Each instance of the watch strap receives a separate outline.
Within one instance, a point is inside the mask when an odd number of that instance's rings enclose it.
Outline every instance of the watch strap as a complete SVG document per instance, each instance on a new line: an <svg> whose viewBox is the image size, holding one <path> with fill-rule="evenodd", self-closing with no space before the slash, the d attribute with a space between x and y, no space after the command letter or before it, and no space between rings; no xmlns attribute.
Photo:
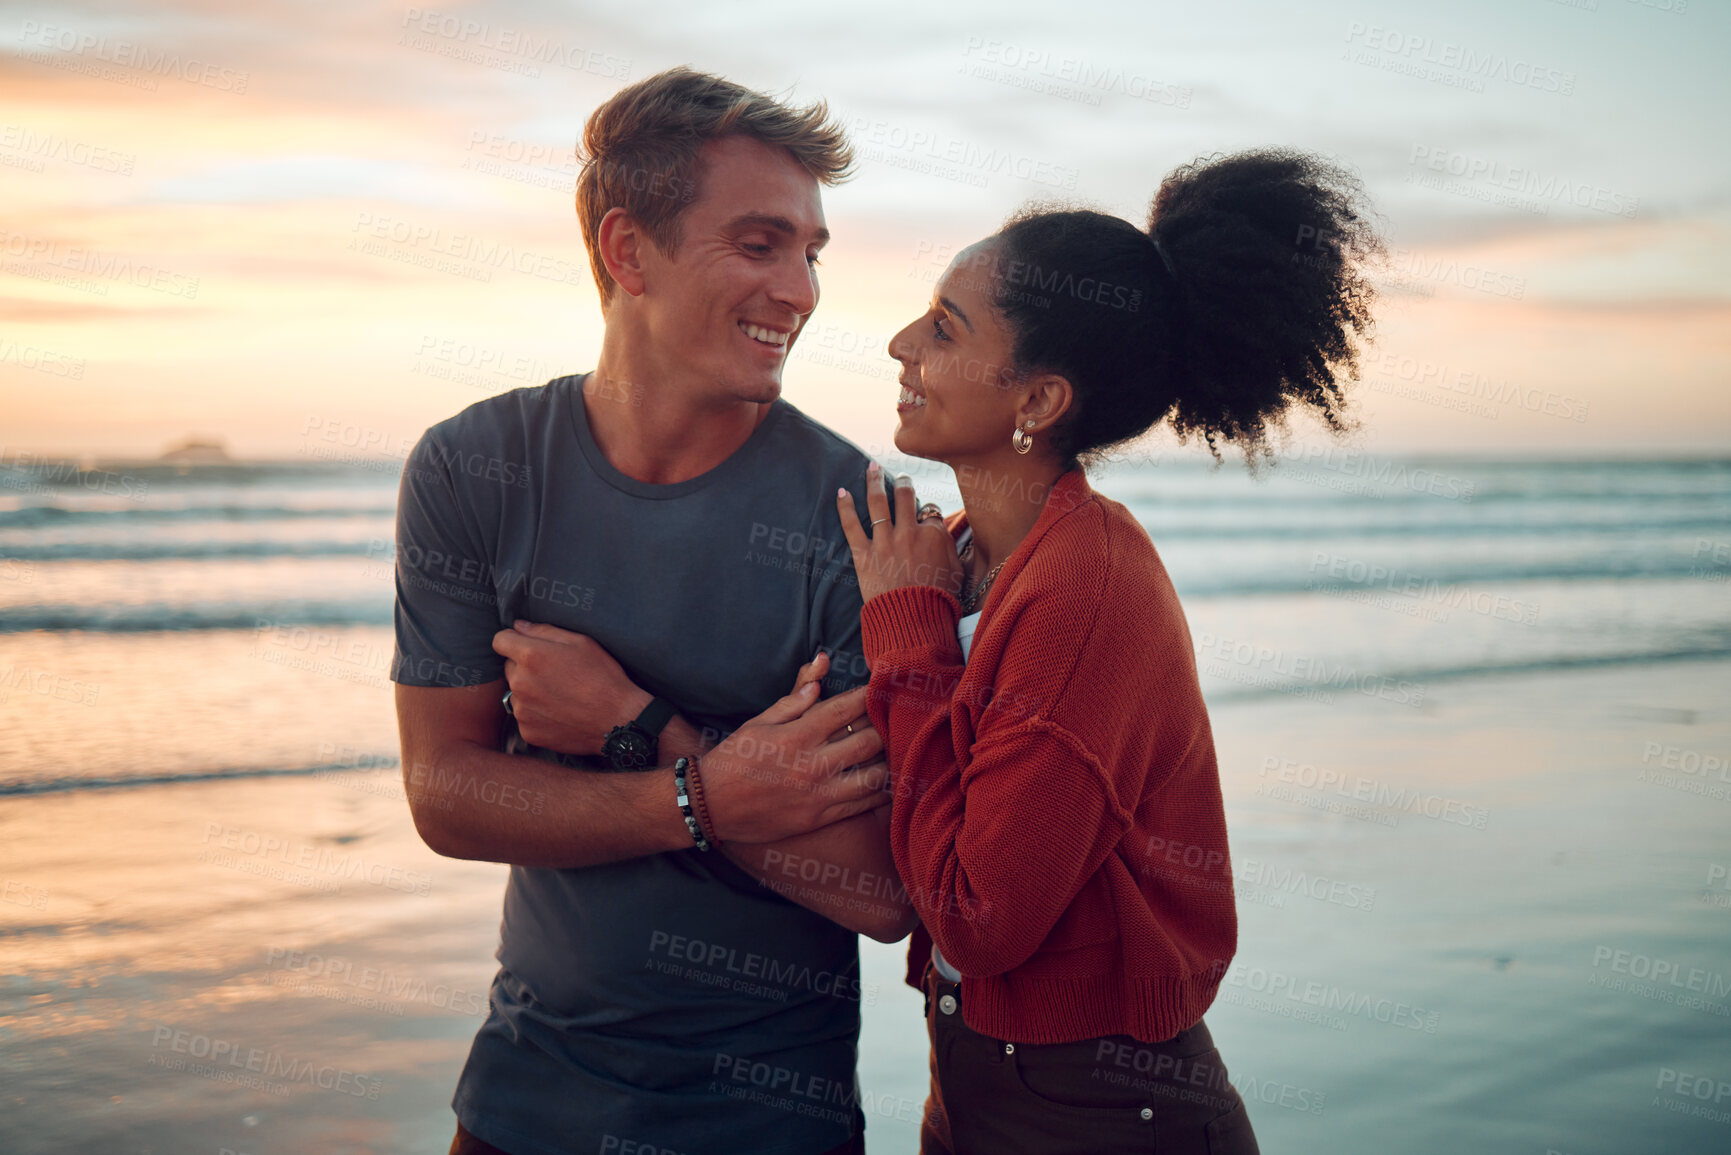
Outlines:
<svg viewBox="0 0 1731 1155"><path fill-rule="evenodd" d="M672 703L661 697L655 697L643 710L631 724L651 738L657 737L676 713Z"/></svg>

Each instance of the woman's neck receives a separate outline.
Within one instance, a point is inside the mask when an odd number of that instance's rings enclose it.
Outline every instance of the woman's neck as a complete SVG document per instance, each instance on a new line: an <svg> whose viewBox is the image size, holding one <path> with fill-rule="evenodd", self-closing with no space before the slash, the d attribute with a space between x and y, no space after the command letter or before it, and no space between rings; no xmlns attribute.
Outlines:
<svg viewBox="0 0 1731 1155"><path fill-rule="evenodd" d="M972 534L973 548L971 563L976 582L1010 556L1038 521L1053 483L1066 471L1056 462L1019 459L1007 463L999 461L981 464L951 462Z"/></svg>

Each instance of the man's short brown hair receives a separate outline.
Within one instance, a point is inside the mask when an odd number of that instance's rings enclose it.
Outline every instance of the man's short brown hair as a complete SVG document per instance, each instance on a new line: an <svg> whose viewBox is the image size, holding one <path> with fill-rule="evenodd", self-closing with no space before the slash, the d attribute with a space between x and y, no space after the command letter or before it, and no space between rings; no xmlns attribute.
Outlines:
<svg viewBox="0 0 1731 1155"><path fill-rule="evenodd" d="M615 284L599 254L599 227L607 212L616 207L627 210L662 252L673 256L680 240L680 217L697 198L701 148L706 141L739 134L785 150L820 183L831 186L851 176L854 157L842 127L831 119L823 100L798 109L717 76L677 66L626 87L597 108L587 121L577 156L581 166L576 185L576 211L604 307Z"/></svg>

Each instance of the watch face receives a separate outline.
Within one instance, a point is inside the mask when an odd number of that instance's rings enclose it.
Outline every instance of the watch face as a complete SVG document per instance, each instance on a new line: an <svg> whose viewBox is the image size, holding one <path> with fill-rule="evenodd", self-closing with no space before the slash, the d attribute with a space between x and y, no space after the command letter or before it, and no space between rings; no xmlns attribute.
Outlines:
<svg viewBox="0 0 1731 1155"><path fill-rule="evenodd" d="M628 726L617 728L609 733L604 741L603 752L616 769L625 770L643 769L650 765L654 756L654 750L646 736L634 728Z"/></svg>

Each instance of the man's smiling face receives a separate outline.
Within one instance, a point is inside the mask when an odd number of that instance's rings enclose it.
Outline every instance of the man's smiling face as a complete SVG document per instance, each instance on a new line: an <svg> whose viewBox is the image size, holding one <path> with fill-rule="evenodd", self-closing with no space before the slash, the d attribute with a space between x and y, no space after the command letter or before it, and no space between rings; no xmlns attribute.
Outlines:
<svg viewBox="0 0 1731 1155"><path fill-rule="evenodd" d="M672 257L648 245L643 255L646 321L652 341L669 363L692 377L698 390L719 400L769 402L780 396L782 368L794 340L818 301L817 253L828 240L818 182L786 151L740 135L711 140L703 146L699 198L679 217L680 240Z"/></svg>

